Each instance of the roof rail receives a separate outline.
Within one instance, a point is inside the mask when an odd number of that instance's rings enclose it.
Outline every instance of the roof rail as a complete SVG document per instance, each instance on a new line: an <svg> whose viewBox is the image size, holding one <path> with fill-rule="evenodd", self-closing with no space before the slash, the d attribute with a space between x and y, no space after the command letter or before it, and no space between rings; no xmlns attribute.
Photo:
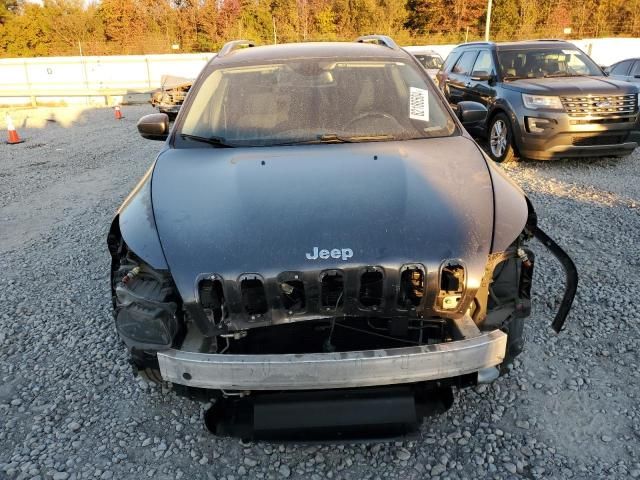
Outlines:
<svg viewBox="0 0 640 480"><path fill-rule="evenodd" d="M368 35L364 36L361 36L356 39L356 42L361 43L372 43L387 47L391 49L398 50L399 46L395 42L393 39L388 36L384 35Z"/></svg>
<svg viewBox="0 0 640 480"><path fill-rule="evenodd" d="M256 43L252 41L246 40L236 40L225 43L217 55L217 57L223 57L231 53L236 50L244 48L255 47Z"/></svg>
<svg viewBox="0 0 640 480"><path fill-rule="evenodd" d="M554 38L549 38L551 39L537 39L534 41L545 42L569 42L566 40Z"/></svg>
<svg viewBox="0 0 640 480"><path fill-rule="evenodd" d="M493 45L494 43L495 42L485 41L475 41L473 42L469 42L461 44L458 46L477 45Z"/></svg>

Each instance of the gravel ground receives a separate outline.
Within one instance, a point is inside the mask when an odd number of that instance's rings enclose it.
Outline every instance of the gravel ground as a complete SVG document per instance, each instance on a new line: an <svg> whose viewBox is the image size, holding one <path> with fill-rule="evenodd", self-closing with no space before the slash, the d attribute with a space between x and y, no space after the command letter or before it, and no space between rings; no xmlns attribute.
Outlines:
<svg viewBox="0 0 640 480"><path fill-rule="evenodd" d="M68 122L25 122L25 116L43 119L43 112L17 114L17 125L35 126L19 130L27 143L0 149L0 478L72 479L77 478L239 479L244 478L364 479L373 478L640 478L640 362L638 358L639 317L634 297L640 292L640 150L629 158L542 163L526 162L506 167L507 172L531 195L543 228L573 256L582 280L566 332L556 336L549 327L562 281L560 266L538 244L532 244L538 254L533 317L527 322L527 346L510 373L493 384L459 392L451 411L425 422L418 441L360 445L274 445L216 438L205 431L201 419L205 406L133 379L124 347L117 340L110 312L106 234L113 212L148 167L161 143L142 140L135 131L135 121L151 107L124 107L125 120L115 121L109 108L75 113Z"/></svg>

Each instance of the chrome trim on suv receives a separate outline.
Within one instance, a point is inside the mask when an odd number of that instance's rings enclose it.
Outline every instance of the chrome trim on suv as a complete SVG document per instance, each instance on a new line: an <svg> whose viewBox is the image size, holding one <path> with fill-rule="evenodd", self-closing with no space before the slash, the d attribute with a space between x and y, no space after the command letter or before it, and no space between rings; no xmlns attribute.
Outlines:
<svg viewBox="0 0 640 480"><path fill-rule="evenodd" d="M590 95L575 97L569 97L565 96L561 97L562 104L570 117L604 117L626 115L631 116L635 115L637 108L637 94L627 94L625 95L603 96L594 96Z"/></svg>

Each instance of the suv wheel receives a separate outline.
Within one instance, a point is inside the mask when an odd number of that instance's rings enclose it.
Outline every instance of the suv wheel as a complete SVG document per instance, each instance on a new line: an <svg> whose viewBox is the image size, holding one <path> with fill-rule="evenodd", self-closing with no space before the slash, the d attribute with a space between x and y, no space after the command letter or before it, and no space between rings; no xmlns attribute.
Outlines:
<svg viewBox="0 0 640 480"><path fill-rule="evenodd" d="M516 155L512 138L512 130L507 116L502 113L498 113L492 120L490 124L489 131L488 146L489 154L493 160L499 163L507 163L516 160Z"/></svg>
<svg viewBox="0 0 640 480"><path fill-rule="evenodd" d="M140 376L145 381L150 384L162 384L163 380L159 368L157 357L155 354L151 354L137 349L132 349L130 352L130 358L129 362L132 366L134 370L134 375Z"/></svg>

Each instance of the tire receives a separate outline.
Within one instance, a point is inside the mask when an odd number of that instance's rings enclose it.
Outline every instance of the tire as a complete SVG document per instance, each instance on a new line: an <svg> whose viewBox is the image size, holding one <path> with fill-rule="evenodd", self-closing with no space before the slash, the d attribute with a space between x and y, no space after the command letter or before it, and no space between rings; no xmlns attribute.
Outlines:
<svg viewBox="0 0 640 480"><path fill-rule="evenodd" d="M497 163L509 163L517 160L517 154L514 147L512 130L510 122L506 115L502 113L498 113L491 120L488 131L488 141L487 148L489 156Z"/></svg>
<svg viewBox="0 0 640 480"><path fill-rule="evenodd" d="M159 368L157 357L155 354L151 354L137 349L131 349L129 363L133 366L134 375L138 376L148 383L151 384L162 384L163 380Z"/></svg>
<svg viewBox="0 0 640 480"><path fill-rule="evenodd" d="M159 370L148 368L143 369L138 369L136 374L141 378L147 383L151 385L161 385L163 382L163 380Z"/></svg>

